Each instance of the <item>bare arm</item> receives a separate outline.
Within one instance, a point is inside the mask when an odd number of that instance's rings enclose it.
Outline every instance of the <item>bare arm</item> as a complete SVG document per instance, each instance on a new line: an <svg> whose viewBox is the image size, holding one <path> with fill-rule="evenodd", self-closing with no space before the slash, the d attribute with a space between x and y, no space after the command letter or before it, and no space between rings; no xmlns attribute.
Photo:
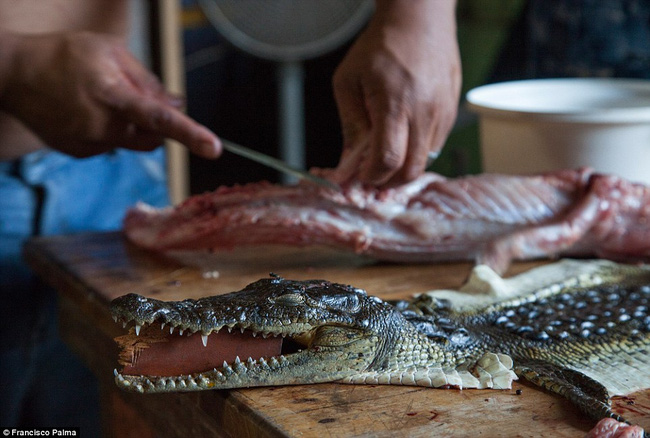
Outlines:
<svg viewBox="0 0 650 438"><path fill-rule="evenodd" d="M440 151L455 121L461 82L461 68L456 37L455 0L376 0L376 12L369 25L357 40L336 71L334 78L334 89L344 136L344 150L334 178L341 180L354 179L376 185L396 185L414 179L424 171L428 151Z"/></svg>
<svg viewBox="0 0 650 438"><path fill-rule="evenodd" d="M141 150L149 150L159 146L165 137L177 139L195 153L210 158L219 156L221 152L219 140L213 133L181 112L182 100L167 93L159 81L128 52L121 39L105 34L86 32L62 32L58 33L32 35L0 33L0 109L19 119L48 145L76 157L91 156L119 147Z"/></svg>

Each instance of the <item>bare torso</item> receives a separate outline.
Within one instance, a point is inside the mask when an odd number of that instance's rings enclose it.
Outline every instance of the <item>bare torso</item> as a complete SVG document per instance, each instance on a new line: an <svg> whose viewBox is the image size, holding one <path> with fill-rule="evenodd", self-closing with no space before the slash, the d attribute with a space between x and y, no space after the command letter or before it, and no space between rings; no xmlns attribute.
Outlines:
<svg viewBox="0 0 650 438"><path fill-rule="evenodd" d="M57 32L71 30L86 30L122 36L126 36L128 29L128 0L0 0L0 32L10 32L32 34ZM22 155L45 147L42 141L19 121L8 114L0 111L0 160L14 159Z"/></svg>

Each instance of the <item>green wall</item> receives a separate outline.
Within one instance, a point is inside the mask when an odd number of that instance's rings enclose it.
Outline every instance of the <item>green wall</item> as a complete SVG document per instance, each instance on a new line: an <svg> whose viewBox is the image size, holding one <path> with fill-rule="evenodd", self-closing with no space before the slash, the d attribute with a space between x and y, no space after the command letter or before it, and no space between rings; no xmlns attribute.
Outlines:
<svg viewBox="0 0 650 438"><path fill-rule="evenodd" d="M447 176L455 176L481 172L478 138L478 129L475 117L464 106L464 95L472 88L484 84L490 74L501 48L509 33L509 29L521 13L526 0L459 0L457 9L458 25L458 38L463 69L463 83L461 97L461 106L457 123L449 138L441 155L430 169Z"/></svg>

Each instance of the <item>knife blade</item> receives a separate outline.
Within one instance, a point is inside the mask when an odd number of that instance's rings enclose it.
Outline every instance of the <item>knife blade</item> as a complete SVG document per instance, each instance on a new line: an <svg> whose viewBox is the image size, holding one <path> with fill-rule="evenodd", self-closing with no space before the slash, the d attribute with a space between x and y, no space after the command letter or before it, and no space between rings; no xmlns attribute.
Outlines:
<svg viewBox="0 0 650 438"><path fill-rule="evenodd" d="M308 172L294 167L278 159L257 151L224 139L220 139L223 149L240 156L251 160L284 173L309 181L318 185L339 191L341 191L341 187L330 181L312 174Z"/></svg>

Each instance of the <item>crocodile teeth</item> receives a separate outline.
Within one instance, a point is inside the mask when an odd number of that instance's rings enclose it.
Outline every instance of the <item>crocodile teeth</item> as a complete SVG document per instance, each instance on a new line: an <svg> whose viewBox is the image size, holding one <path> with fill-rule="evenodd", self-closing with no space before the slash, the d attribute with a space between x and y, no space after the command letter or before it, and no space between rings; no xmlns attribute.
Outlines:
<svg viewBox="0 0 650 438"><path fill-rule="evenodd" d="M208 339L208 335L201 335L202 342L204 347L207 347Z"/></svg>
<svg viewBox="0 0 650 438"><path fill-rule="evenodd" d="M234 369L236 373L240 374L244 373L248 371L248 369L240 360L238 356L237 356L234 363Z"/></svg>
<svg viewBox="0 0 650 438"><path fill-rule="evenodd" d="M165 326L165 323L163 323L165 322L161 323L161 330L163 330Z"/></svg>
<svg viewBox="0 0 650 438"><path fill-rule="evenodd" d="M185 329L180 329L179 332L179 333L182 337L184 330Z"/></svg>
<svg viewBox="0 0 650 438"><path fill-rule="evenodd" d="M226 378L223 373L222 373L218 370L215 367L212 372L213 376L212 379L222 381L222 382L226 380Z"/></svg>
<svg viewBox="0 0 650 438"><path fill-rule="evenodd" d="M171 326L170 325L169 330L170 335L173 334L174 328L175 327Z"/></svg>
<svg viewBox="0 0 650 438"><path fill-rule="evenodd" d="M142 326L137 324L135 326L135 330L136 336L139 336L140 331Z"/></svg>
<svg viewBox="0 0 650 438"><path fill-rule="evenodd" d="M228 376L233 374L234 372L234 371L230 366L229 364L224 361L223 366L223 373Z"/></svg>
<svg viewBox="0 0 650 438"><path fill-rule="evenodd" d="M114 316L112 317L115 323L117 323L118 319L118 317L116 316Z"/></svg>
<svg viewBox="0 0 650 438"><path fill-rule="evenodd" d="M258 359L259 364L265 369L269 369L270 368L267 363L265 359L262 357Z"/></svg>

